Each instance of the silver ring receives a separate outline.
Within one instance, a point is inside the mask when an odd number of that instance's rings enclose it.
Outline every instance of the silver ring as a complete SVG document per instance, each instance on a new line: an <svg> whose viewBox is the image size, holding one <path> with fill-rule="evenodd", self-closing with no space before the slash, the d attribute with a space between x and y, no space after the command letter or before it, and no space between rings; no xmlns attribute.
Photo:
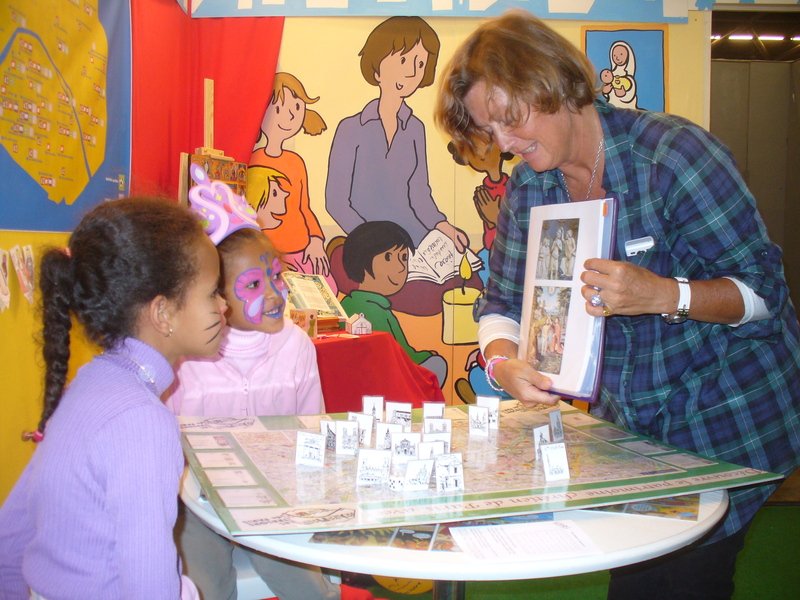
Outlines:
<svg viewBox="0 0 800 600"><path fill-rule="evenodd" d="M600 293L596 293L591 296L589 301L592 306L596 307L603 306L604 304L602 299L599 294Z"/></svg>

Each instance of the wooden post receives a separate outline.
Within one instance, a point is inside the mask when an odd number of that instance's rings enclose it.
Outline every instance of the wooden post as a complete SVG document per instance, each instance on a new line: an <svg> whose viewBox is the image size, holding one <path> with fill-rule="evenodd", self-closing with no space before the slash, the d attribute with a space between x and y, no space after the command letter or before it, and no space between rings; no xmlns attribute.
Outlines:
<svg viewBox="0 0 800 600"><path fill-rule="evenodd" d="M233 157L226 157L223 151L214 148L214 79L204 78L204 85L203 114L203 146L195 149L195 154L202 155L211 156L225 160L233 160Z"/></svg>

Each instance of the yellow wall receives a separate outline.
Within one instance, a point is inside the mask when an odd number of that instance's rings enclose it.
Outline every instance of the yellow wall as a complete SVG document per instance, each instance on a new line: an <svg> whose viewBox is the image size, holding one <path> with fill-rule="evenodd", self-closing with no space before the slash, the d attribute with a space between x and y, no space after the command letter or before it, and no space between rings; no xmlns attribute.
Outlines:
<svg viewBox="0 0 800 600"><path fill-rule="evenodd" d="M35 429L41 414L42 398L43 361L37 339L40 333L38 321L38 306L29 304L21 293L13 268L8 282L12 293L11 307L0 313L0 335L2 339L0 346L0 419L0 501L4 500L33 452L34 443L21 441L21 432ZM37 261L46 246L63 246L66 242L67 234L0 231L0 247L7 250L16 245L32 244ZM74 329L71 362L71 372L89 358L91 351L79 332Z"/></svg>
<svg viewBox="0 0 800 600"><path fill-rule="evenodd" d="M322 98L312 108L321 113L330 128L322 135L314 137L300 134L287 144L303 156L309 168L311 204L328 237L340 232L324 208L324 188L329 148L336 125L342 118L358 111L375 96L376 88L365 84L358 68L358 54L366 35L383 18L344 18L340 19L288 18L278 68L298 75L310 94ZM38 330L35 309L20 295L16 277L13 273L10 282L14 295L11 307L0 314L0 391L0 500L4 500L33 451L33 444L20 441L20 432L36 427L41 409L42 363L35 340ZM668 29L668 105L670 112L682 115L704 126L708 127L709 54L710 12L691 12L687 25L671 25ZM436 85L417 91L408 102L427 127L429 162L432 187L439 206L451 222L465 230L474 242L480 239L480 221L471 203L472 191L480 182L480 176L454 163L446 149L447 140L433 126L432 107ZM410 317L403 319L403 328L418 347L438 349L450 362L449 388L456 378L464 375L463 366L469 347L442 347L438 322L432 328L430 320ZM428 20L442 41L439 72L451 55L455 47L480 21L472 19L434 18ZM45 245L64 245L67 235L0 231L0 247L7 249L17 244L33 244L37 257ZM558 21L551 24L580 48L582 21ZM72 371L91 356L90 346L74 331ZM451 389L445 389L445 397L451 397Z"/></svg>

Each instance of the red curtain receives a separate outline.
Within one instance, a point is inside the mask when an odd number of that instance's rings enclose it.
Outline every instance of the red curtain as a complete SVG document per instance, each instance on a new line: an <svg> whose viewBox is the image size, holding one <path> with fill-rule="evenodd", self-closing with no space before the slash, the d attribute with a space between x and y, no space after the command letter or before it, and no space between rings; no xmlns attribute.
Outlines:
<svg viewBox="0 0 800 600"><path fill-rule="evenodd" d="M203 79L214 79L214 147L242 162L248 162L268 102L278 57L284 21L283 17L189 18L175 0L131 0L132 35L132 128L131 195L164 195L176 198L178 188L179 156L181 152L192 152L203 145Z"/></svg>

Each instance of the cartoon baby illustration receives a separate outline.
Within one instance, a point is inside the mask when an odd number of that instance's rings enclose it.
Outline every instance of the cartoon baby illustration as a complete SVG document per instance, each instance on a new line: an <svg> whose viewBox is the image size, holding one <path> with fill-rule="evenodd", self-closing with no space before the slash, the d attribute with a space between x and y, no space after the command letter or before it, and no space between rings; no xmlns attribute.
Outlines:
<svg viewBox="0 0 800 600"><path fill-rule="evenodd" d="M611 68L601 70L600 77L602 84L602 92L611 105L627 108L637 108L637 102L635 72L635 58L633 50L628 43L618 40L611 45L609 53Z"/></svg>

